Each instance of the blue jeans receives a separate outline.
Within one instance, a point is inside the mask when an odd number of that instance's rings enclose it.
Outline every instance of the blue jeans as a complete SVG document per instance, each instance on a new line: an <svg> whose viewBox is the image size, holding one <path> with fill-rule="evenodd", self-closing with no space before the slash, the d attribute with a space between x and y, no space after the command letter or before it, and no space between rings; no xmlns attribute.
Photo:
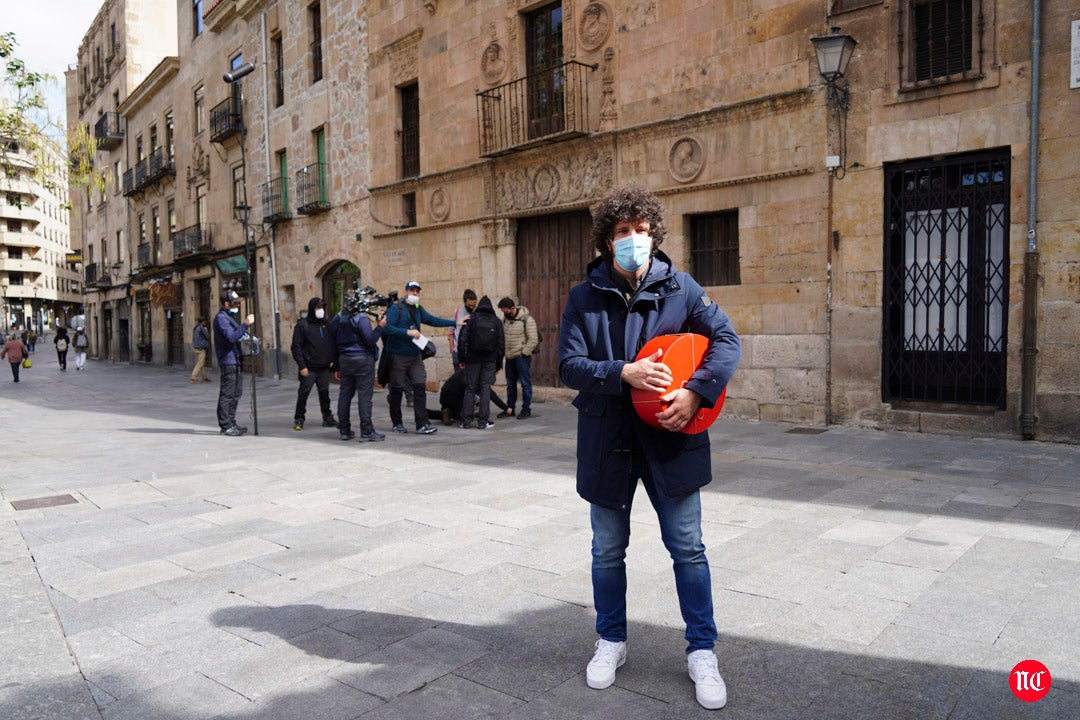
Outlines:
<svg viewBox="0 0 1080 720"><path fill-rule="evenodd" d="M517 383L520 379L522 389L522 410L530 409L532 397L531 368L531 354L505 360L505 376L507 387L507 404L510 409L515 408L517 397Z"/></svg>
<svg viewBox="0 0 1080 720"><path fill-rule="evenodd" d="M680 608L686 627L687 652L713 648L717 635L713 612L711 577L702 539L700 493L696 491L680 497L663 500L658 498L650 478L644 477L643 483L659 519L662 539L673 561L675 579ZM630 535L631 502L625 510L613 510L591 504L591 522L593 533L592 556L592 579L597 633L605 640L616 642L627 639L625 557Z"/></svg>

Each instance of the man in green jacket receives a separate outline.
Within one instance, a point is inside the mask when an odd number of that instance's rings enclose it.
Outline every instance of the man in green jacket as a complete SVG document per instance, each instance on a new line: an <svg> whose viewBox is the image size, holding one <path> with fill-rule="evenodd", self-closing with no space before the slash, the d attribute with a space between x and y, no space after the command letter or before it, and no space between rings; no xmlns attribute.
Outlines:
<svg viewBox="0 0 1080 720"><path fill-rule="evenodd" d="M538 326L526 307L517 305L511 297L503 297L497 305L503 314L503 324L505 340L505 368L507 388L507 408L496 417L502 418L514 416L517 397L517 383L520 379L522 390L522 409L517 415L518 420L531 417L532 386L531 381L531 358L539 345Z"/></svg>

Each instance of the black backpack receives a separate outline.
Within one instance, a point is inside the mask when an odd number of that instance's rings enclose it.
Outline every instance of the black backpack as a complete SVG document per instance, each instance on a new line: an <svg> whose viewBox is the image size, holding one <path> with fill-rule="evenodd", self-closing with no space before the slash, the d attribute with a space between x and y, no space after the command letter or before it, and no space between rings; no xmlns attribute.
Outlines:
<svg viewBox="0 0 1080 720"><path fill-rule="evenodd" d="M496 352L498 347L498 336L500 321L488 313L474 313L469 321L468 348L470 354L487 355Z"/></svg>

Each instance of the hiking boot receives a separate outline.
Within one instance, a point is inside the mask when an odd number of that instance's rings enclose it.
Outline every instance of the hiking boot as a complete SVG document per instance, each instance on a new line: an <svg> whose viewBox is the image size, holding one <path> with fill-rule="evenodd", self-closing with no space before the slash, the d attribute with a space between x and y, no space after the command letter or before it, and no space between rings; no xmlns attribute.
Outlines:
<svg viewBox="0 0 1080 720"><path fill-rule="evenodd" d="M594 689L604 689L612 685L615 679L617 669L625 663L627 654L625 641L615 642L599 639L596 643L596 650L592 659L587 665L586 674L587 685Z"/></svg>
<svg viewBox="0 0 1080 720"><path fill-rule="evenodd" d="M703 649L688 653L688 672L695 685L697 700L702 707L712 710L723 708L727 699L726 686L718 670L716 656L712 650Z"/></svg>
<svg viewBox="0 0 1080 720"><path fill-rule="evenodd" d="M294 430L297 431L302 431L304 426L304 421L302 420L298 420L294 422Z"/></svg>
<svg viewBox="0 0 1080 720"><path fill-rule="evenodd" d="M506 418L513 417L515 413L513 408L509 407L498 414L496 417L501 419Z"/></svg>
<svg viewBox="0 0 1080 720"><path fill-rule="evenodd" d="M385 435L373 430L368 433L362 433L358 441L362 443L367 442L377 442L385 440Z"/></svg>
<svg viewBox="0 0 1080 720"><path fill-rule="evenodd" d="M477 422L477 429L482 430L493 428L495 424L490 421Z"/></svg>
<svg viewBox="0 0 1080 720"><path fill-rule="evenodd" d="M438 429L429 423L419 428L415 431L419 434L427 435L436 433Z"/></svg>
<svg viewBox="0 0 1080 720"><path fill-rule="evenodd" d="M532 416L530 408L523 408L523 410L517 415L517 419L526 419Z"/></svg>
<svg viewBox="0 0 1080 720"><path fill-rule="evenodd" d="M399 423L393 426L393 431L395 432L404 434L408 432L404 425Z"/></svg>
<svg viewBox="0 0 1080 720"><path fill-rule="evenodd" d="M323 427L337 427L338 423L336 419L331 416L331 417L323 419L322 424Z"/></svg>
<svg viewBox="0 0 1080 720"><path fill-rule="evenodd" d="M340 439L343 441L348 441L356 438L356 433L350 429L340 430Z"/></svg>

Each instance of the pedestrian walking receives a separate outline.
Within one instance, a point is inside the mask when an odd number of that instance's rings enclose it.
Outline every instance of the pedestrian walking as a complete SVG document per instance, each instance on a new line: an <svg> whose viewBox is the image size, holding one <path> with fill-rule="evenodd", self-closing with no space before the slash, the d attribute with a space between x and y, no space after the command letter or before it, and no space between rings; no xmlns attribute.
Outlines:
<svg viewBox="0 0 1080 720"><path fill-rule="evenodd" d="M291 353L298 367L299 385L294 415L294 430L302 432L305 422L307 401L313 386L317 387L323 427L337 427L337 422L332 411L329 390L330 372L334 363L333 344L326 316L326 305L322 298L314 297L309 300L307 314L299 319L294 329L291 346Z"/></svg>
<svg viewBox="0 0 1080 720"><path fill-rule="evenodd" d="M206 364L208 351L211 346L211 338L206 317L199 317L192 331L192 345L196 358L196 362L190 377L190 383L209 383L210 379L206 369Z"/></svg>
<svg viewBox="0 0 1080 720"><path fill-rule="evenodd" d="M685 627L687 667L698 703L709 710L724 707L727 695L713 649L717 637L709 567L702 541L700 488L712 481L708 432L687 435L680 432L702 407L713 407L734 372L741 354L740 340L723 312L688 273L678 271L670 259L657 249L667 235L661 203L654 193L642 187L626 187L605 196L595 211L592 239L600 255L586 267L586 281L571 290L562 317L558 357L562 383L579 392L573 403L578 409L577 492L589 502L592 533L592 582L598 639L586 672L587 685L597 690L609 687L627 656L626 573L625 558L630 536L632 500L640 480L659 520L663 542L673 561L676 590ZM655 336L687 332L698 333L711 341L702 363L686 385L663 395L669 407L656 415L663 429L652 428L640 419L632 407L631 387L661 393L674 381L660 351L635 361L639 347Z"/></svg>
<svg viewBox="0 0 1080 720"><path fill-rule="evenodd" d="M71 341L66 328L62 326L58 328L56 337L54 339L54 345L56 349L59 367L60 371L66 371L67 359L67 355Z"/></svg>
<svg viewBox="0 0 1080 720"><path fill-rule="evenodd" d="M37 334L32 326L27 333L27 338L26 342L28 349L31 353L35 352L36 342L37 338Z"/></svg>
<svg viewBox="0 0 1080 720"><path fill-rule="evenodd" d="M86 357L89 343L84 326L79 326L76 330L76 334L73 339L72 344L74 345L76 370L81 371L85 370Z"/></svg>
<svg viewBox="0 0 1080 720"><path fill-rule="evenodd" d="M416 432L420 434L434 434L437 430L429 421L426 405L426 376L421 349L412 341L421 337L421 325L425 324L436 327L454 327L454 321L432 315L420 305L421 284L414 280L406 284L404 298L388 308L383 333L387 338L386 351L390 354L391 366L391 385L388 394L388 403L394 431L401 433L407 432L403 422L401 407L401 399L405 385L411 386L413 391L413 407Z"/></svg>
<svg viewBox="0 0 1080 720"><path fill-rule="evenodd" d="M255 318L253 314L248 314L245 323L239 323L236 319L240 311L240 297L235 291L226 293L221 299L221 309L215 318L213 327L214 337L213 343L217 357L220 376L219 395L217 405L217 418L221 434L232 436L240 436L247 432L247 428L236 424L236 411L242 392L240 341L248 332L249 327L254 324Z"/></svg>
<svg viewBox="0 0 1080 720"><path fill-rule="evenodd" d="M536 322L526 307L517 305L511 297L504 297L499 301L498 306L502 313L505 338L505 362L508 408L499 414L500 418L514 416L517 397L517 385L520 381L522 393L522 409L517 415L518 420L531 417L532 386L531 379L531 362L533 353L538 349L540 341Z"/></svg>
<svg viewBox="0 0 1080 720"><path fill-rule="evenodd" d="M17 334L12 334L0 351L0 359L7 358L10 364L14 383L20 383L20 370L23 360L27 358L29 354L29 349Z"/></svg>

